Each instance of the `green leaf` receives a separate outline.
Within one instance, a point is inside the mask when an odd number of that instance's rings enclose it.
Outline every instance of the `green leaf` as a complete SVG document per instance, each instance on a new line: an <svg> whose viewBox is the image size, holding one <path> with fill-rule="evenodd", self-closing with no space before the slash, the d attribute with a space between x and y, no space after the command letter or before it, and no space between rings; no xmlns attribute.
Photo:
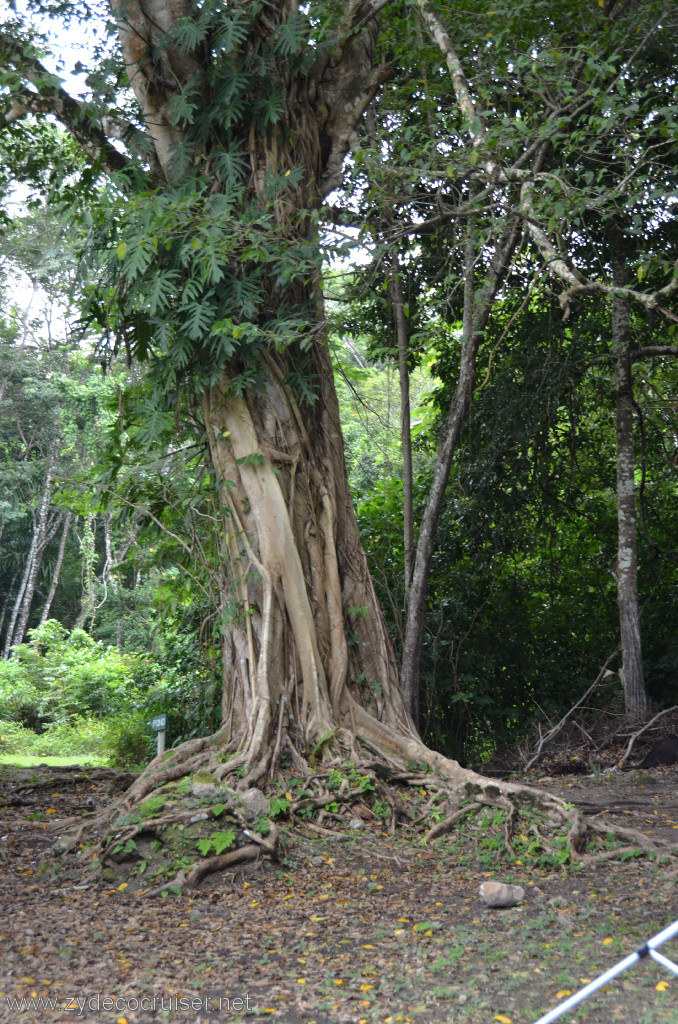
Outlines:
<svg viewBox="0 0 678 1024"><path fill-rule="evenodd" d="M233 845L236 836L235 829L229 828L228 830L215 833L212 838L215 852L218 855Z"/></svg>
<svg viewBox="0 0 678 1024"><path fill-rule="evenodd" d="M290 801L284 797L276 797L271 800L270 812L270 817L274 817L286 813L290 805Z"/></svg>

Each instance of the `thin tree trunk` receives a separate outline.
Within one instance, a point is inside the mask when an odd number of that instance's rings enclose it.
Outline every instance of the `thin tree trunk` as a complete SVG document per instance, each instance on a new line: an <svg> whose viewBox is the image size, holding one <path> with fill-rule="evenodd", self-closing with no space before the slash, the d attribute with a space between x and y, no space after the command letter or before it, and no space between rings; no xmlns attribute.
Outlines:
<svg viewBox="0 0 678 1024"><path fill-rule="evenodd" d="M40 620L40 624L44 623L48 618L59 581L62 566L64 557L68 533L73 513L69 510L65 515L57 557L49 590L43 609Z"/></svg>
<svg viewBox="0 0 678 1024"><path fill-rule="evenodd" d="M22 578L8 626L3 654L5 659L9 657L11 647L21 643L24 638L33 595L45 547L52 475L52 464L50 459L48 465L38 510L34 523L32 539Z"/></svg>
<svg viewBox="0 0 678 1024"><path fill-rule="evenodd" d="M389 288L396 329L400 393L400 405L403 489L403 523L405 606L407 607L414 560L414 530L412 453L409 374L408 363L409 335L402 288L402 281L398 268L396 255L395 264L389 282Z"/></svg>
<svg viewBox="0 0 678 1024"><path fill-rule="evenodd" d="M42 565L44 554L48 545L57 531L62 521L62 515L58 514L51 522L47 521L39 524L36 534L36 543L33 551L30 569L22 601L21 609L14 633L12 644L15 646L23 642L27 630L30 613L39 573Z"/></svg>
<svg viewBox="0 0 678 1024"><path fill-rule="evenodd" d="M620 636L622 656L622 677L626 716L634 723L646 721L648 711L643 669L640 618L638 599L637 520L635 493L635 466L633 428L633 386L630 347L631 340L629 299L615 294L612 301L611 324L613 348L616 358L615 366L617 522L618 530L617 577L617 594L620 622ZM621 254L613 256L613 283L622 288L627 284L625 260Z"/></svg>
<svg viewBox="0 0 678 1024"><path fill-rule="evenodd" d="M0 637L2 637L5 621L10 600L15 583L19 574L18 569L14 574L9 587L6 592L2 607L2 611L0 614ZM3 651L3 656L6 657Z"/></svg>
<svg viewBox="0 0 678 1024"><path fill-rule="evenodd" d="M13 638L29 576L31 571L34 553L35 537L35 528L34 530L31 545L25 565L21 581L15 599L12 612L9 620L3 653L4 659L8 659L13 645Z"/></svg>
<svg viewBox="0 0 678 1024"><path fill-rule="evenodd" d="M83 566L82 571L82 589L81 608L75 623L76 628L84 628L88 619L93 620L95 612L94 569L95 558L94 517L91 513L84 518L82 539L80 540Z"/></svg>
<svg viewBox="0 0 678 1024"><path fill-rule="evenodd" d="M469 234L465 247L463 336L458 381L440 437L435 467L425 510L422 518L416 550L407 612L401 671L401 687L406 704L417 726L419 719L419 693L422 647L426 614L426 601L431 561L435 545L436 534L452 463L466 415L470 406L475 380L477 355L497 291L506 274L520 235L520 229L516 221L507 226L496 248L492 264L482 288L476 296L474 281L474 267L477 254L476 244Z"/></svg>

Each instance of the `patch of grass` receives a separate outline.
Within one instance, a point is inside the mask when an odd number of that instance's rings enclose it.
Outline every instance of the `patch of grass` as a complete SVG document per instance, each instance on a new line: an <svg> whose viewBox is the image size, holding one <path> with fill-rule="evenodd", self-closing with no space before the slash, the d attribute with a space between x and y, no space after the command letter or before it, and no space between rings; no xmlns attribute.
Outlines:
<svg viewBox="0 0 678 1024"><path fill-rule="evenodd" d="M10 765L20 767L26 767L44 765L55 767L74 765L79 765L95 767L108 765L107 758L97 755L82 754L67 756L8 754L0 755L0 764Z"/></svg>
<svg viewBox="0 0 678 1024"><path fill-rule="evenodd" d="M18 757L38 758L33 763L56 764L47 758L64 756L75 759L72 763L95 763L90 760L95 757L96 763L121 767L140 766L146 764L153 754L152 735L144 715L137 711L102 720L77 716L67 721L51 723L43 732L37 732L16 722L0 720L0 758L4 763L19 764Z"/></svg>

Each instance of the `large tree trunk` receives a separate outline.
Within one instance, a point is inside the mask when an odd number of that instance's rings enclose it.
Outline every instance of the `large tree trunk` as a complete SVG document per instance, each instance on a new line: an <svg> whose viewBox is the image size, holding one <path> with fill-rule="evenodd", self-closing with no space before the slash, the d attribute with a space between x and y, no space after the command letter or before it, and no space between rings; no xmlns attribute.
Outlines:
<svg viewBox="0 0 678 1024"><path fill-rule="evenodd" d="M622 658L622 680L626 715L632 723L645 722L648 711L643 669L638 588L637 528L635 480L633 393L631 353L630 306L628 298L622 295L614 295L612 300L611 325L615 365L616 444L616 470L618 547L616 572ZM627 275L624 257L618 254L613 257L613 283L619 287L627 286Z"/></svg>
<svg viewBox="0 0 678 1024"><path fill-rule="evenodd" d="M224 685L223 714L229 741L238 746L256 778L269 768L274 730L288 734L297 749L309 751L326 741L329 750L340 742L350 750L356 736L390 755L419 747L398 689L397 666L361 546L348 488L337 404L328 349L319 343L312 354L319 395L313 406L300 407L286 382L283 358L266 358L266 389L236 398L226 377L203 395L203 409L212 460L226 518L225 575L231 590L225 589L224 604L230 611L224 625Z"/></svg>
<svg viewBox="0 0 678 1024"><path fill-rule="evenodd" d="M421 757L423 749L401 698L393 650L367 568L350 499L332 369L323 327L324 317L317 271L283 286L273 276L265 285L259 315L262 334L281 309L303 310L305 321L298 340L278 351L264 349L256 359L257 384L244 389L233 382L244 367L236 360L202 395L202 413L224 517L222 605L223 661L223 744L237 753L228 765L247 764L249 781L264 775L284 744L320 758L341 748L351 752L358 738L388 756ZM285 93L285 109L274 124L248 124L241 140L251 164L248 198L265 213L270 179L303 167L303 175L276 200L273 209L279 238L317 249L316 268L320 262L314 212L335 184L355 126L385 73L374 63L375 21L359 5L350 5L331 53L305 75L290 75L281 60L279 86ZM183 5L162 0L111 0L131 81L169 186L174 182L174 153L184 138L169 114L175 90L167 70L179 84L202 73L197 56L166 41ZM272 7L253 24L252 48L259 47L262 33L275 33L297 8L292 1ZM306 357L310 359L305 404L294 396L290 379ZM155 46L157 65L148 56L148 43Z"/></svg>

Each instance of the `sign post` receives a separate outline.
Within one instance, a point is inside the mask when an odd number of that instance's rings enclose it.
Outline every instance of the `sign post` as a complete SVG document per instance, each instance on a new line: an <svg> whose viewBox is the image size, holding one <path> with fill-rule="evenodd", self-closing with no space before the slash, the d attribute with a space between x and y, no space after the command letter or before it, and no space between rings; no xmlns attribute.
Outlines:
<svg viewBox="0 0 678 1024"><path fill-rule="evenodd" d="M157 733L157 756L161 756L165 752L165 747L167 724L167 714L163 714L154 717L150 723L151 729Z"/></svg>

